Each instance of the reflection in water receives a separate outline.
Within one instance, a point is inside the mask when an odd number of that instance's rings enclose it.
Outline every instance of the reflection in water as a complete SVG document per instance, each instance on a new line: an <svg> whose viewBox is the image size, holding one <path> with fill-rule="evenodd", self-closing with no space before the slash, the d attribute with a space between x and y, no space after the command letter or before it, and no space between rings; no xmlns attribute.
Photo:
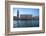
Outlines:
<svg viewBox="0 0 46 36"><path fill-rule="evenodd" d="M37 20L14 20L13 23L13 28L17 28L26 27L39 27L39 21Z"/></svg>

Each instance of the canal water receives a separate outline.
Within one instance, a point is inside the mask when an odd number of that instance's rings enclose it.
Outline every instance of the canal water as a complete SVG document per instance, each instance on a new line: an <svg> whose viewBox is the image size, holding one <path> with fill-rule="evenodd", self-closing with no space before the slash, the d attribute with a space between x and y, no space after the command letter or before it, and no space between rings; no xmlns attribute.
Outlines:
<svg viewBox="0 0 46 36"><path fill-rule="evenodd" d="M14 20L13 23L13 28L17 28L28 27L39 27L39 20Z"/></svg>

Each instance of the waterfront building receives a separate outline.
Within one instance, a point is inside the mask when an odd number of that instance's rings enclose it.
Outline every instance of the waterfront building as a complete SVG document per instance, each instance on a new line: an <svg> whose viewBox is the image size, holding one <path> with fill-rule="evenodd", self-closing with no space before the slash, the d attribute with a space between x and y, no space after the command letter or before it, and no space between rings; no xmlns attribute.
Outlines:
<svg viewBox="0 0 46 36"><path fill-rule="evenodd" d="M20 15L20 19L32 19L32 15L22 14Z"/></svg>

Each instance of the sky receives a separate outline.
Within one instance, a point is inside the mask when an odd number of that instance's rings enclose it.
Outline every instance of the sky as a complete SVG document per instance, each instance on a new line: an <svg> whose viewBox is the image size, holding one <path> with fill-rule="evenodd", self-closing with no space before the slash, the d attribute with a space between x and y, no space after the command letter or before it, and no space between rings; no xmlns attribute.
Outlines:
<svg viewBox="0 0 46 36"><path fill-rule="evenodd" d="M19 17L20 15L21 14L26 14L34 16L39 16L39 9L31 8L13 8L13 16L17 16L17 10L19 10Z"/></svg>

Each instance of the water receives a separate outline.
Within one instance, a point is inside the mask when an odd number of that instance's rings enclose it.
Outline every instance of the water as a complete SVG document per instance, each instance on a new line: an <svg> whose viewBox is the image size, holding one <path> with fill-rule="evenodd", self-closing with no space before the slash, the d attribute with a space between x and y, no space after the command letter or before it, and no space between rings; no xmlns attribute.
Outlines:
<svg viewBox="0 0 46 36"><path fill-rule="evenodd" d="M39 20L14 20L13 23L13 28L17 28L26 27L39 27Z"/></svg>

